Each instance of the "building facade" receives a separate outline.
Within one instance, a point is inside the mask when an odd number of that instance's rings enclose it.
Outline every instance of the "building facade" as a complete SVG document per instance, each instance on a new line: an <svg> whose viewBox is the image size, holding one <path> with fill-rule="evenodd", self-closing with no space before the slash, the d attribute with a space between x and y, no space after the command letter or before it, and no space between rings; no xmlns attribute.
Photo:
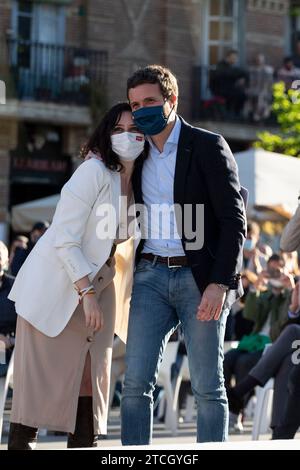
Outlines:
<svg viewBox="0 0 300 470"><path fill-rule="evenodd" d="M57 193L76 165L78 153L98 115L109 105L117 101L126 99L126 79L138 67L150 63L162 63L171 68L178 78L180 88L179 113L196 124L224 134L233 146L235 141L247 144L255 139L257 127L249 125L205 120L197 112L208 85L207 70L216 65L230 48L238 50L241 65L251 64L258 53L264 53L269 64L276 68L280 66L284 56L292 52L292 41L300 25L290 14L290 8L297 8L297 3L286 0L51 0L0 0L0 79L6 83L6 105L0 104L0 238L6 238L10 224L10 213L12 205Z"/></svg>

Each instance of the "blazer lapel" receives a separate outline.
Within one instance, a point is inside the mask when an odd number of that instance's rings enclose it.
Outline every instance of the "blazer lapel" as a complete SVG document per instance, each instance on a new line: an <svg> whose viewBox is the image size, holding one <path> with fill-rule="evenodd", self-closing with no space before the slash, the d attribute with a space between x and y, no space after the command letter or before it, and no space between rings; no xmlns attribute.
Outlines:
<svg viewBox="0 0 300 470"><path fill-rule="evenodd" d="M181 122L181 130L178 145L175 170L174 185L173 193L174 195L174 204L177 205L178 204L182 207L184 203L185 198L185 194L186 178L188 170L190 164L192 148L192 135L191 128L180 116ZM181 216L175 211L177 225L180 235L181 220Z"/></svg>

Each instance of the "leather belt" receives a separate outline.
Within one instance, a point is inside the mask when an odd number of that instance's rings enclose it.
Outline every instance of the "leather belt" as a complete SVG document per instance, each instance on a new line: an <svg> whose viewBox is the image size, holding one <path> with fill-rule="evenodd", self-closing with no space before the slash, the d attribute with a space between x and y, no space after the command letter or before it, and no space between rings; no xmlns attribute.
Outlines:
<svg viewBox="0 0 300 470"><path fill-rule="evenodd" d="M170 268L188 267L189 266L188 261L186 256L168 257L163 257L149 253L142 253L140 257L148 260L152 262L158 262L166 265Z"/></svg>

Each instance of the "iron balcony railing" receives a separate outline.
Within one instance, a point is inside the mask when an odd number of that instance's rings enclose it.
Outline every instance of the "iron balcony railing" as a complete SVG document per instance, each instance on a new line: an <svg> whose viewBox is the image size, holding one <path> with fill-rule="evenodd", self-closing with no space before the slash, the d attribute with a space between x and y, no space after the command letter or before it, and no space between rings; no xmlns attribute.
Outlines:
<svg viewBox="0 0 300 470"><path fill-rule="evenodd" d="M63 45L50 44L14 39L8 39L8 54L13 95L21 100L25 99L82 105L89 105L92 87L105 87L107 80L107 69L108 55L106 51L93 50Z"/></svg>

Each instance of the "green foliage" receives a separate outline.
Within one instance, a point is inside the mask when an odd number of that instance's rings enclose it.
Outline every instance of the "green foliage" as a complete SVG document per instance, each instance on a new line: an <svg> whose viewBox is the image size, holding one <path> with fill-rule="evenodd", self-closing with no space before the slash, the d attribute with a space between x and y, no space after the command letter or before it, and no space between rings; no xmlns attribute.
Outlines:
<svg viewBox="0 0 300 470"><path fill-rule="evenodd" d="M291 89L286 92L284 83L280 82L275 84L273 88L273 97L274 99L272 108L273 112L276 116L279 126L279 130L278 134L273 134L267 131L264 131L257 134L259 140L253 146L257 148L262 148L268 151L276 152L300 158L300 91Z"/></svg>

